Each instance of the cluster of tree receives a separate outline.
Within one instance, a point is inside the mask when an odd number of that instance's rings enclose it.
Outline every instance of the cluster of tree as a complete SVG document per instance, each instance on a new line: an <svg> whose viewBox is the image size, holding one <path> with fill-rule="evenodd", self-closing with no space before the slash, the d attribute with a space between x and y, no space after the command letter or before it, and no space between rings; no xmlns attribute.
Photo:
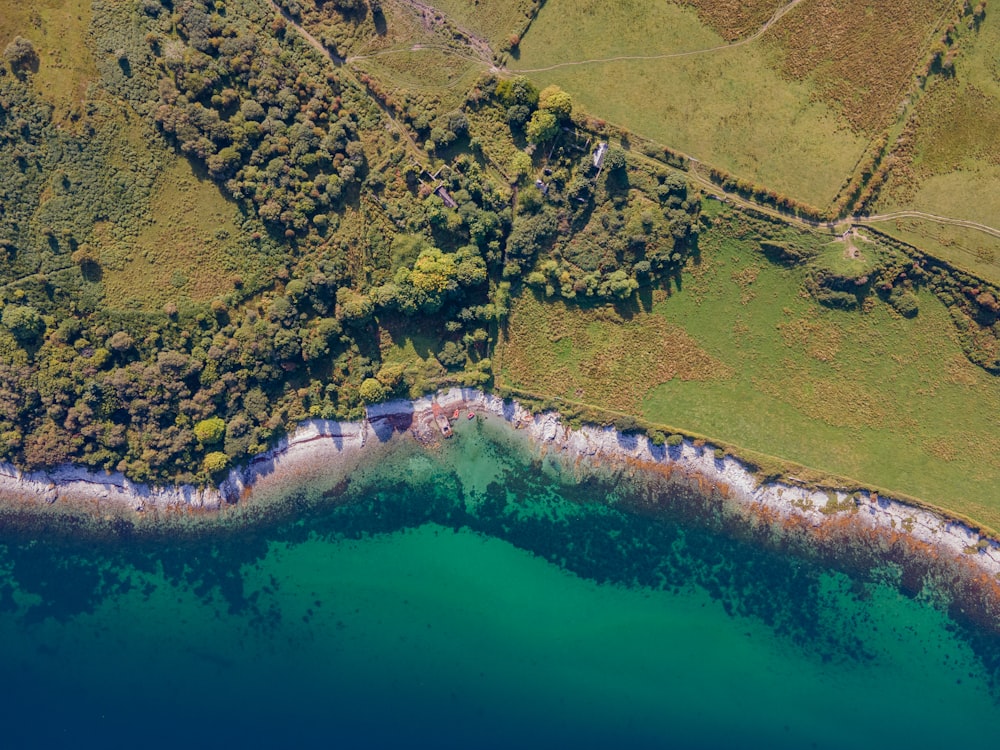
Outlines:
<svg viewBox="0 0 1000 750"><path fill-rule="evenodd" d="M523 134L529 144L542 144L552 141L564 127L569 125L572 112L572 98L564 91L554 84L541 91L525 76L517 76L509 79L486 82L482 87L487 93L491 93L495 101L505 108L507 121L515 135Z"/></svg>
<svg viewBox="0 0 1000 750"><path fill-rule="evenodd" d="M481 117L507 123L515 140L522 136L527 149L516 153L510 164L516 184L517 199L504 249L503 277L522 281L548 294L570 299L626 300L642 285L679 271L697 246L700 199L689 195L686 180L675 172L630 164L623 149L613 144L605 153L602 169L595 168L592 152L597 143L573 117L572 97L554 85L540 91L527 78L520 76L507 79L484 78L475 88L467 103Z"/></svg>
<svg viewBox="0 0 1000 750"><path fill-rule="evenodd" d="M90 101L78 130L59 128L27 80L0 75L0 411L0 457L31 469L68 462L125 472L136 481L201 481L266 445L284 430L309 416L357 419L364 401L427 391L436 376L479 384L489 377L487 324L505 311L510 286L483 284L487 262L498 268L510 210L472 161L459 159L439 177L458 203L447 207L390 153L362 185L358 178L364 169L358 134L383 130L364 103L347 105L353 96L293 46L275 20L207 3L178 3L172 10L150 0L135 15L130 5L98 3L103 10L94 23L103 44L115 43L124 28L123 53L102 70L102 82L150 119L126 121L112 108ZM110 255L109 243L127 249L149 216L154 180L172 156L150 126L158 116L175 144L234 194L254 188L245 203L257 213L272 199L283 207L274 226L298 226L302 215L328 236L321 242L278 245L251 215L242 226L244 249L233 262L240 279L209 305L180 300L159 312L125 313L101 304L101 270L123 270L128 259ZM434 329L428 367L421 371L380 362L378 318L421 316ZM379 235L388 247L399 230L393 221L422 235L428 251L414 255L402 273L379 253ZM370 214L368 238L335 231L344 204ZM161 80L155 108L127 81L131 78ZM416 303L372 294L395 281ZM127 44L144 33L161 67ZM331 197L351 167L358 187ZM369 255L371 267L352 266L352 256ZM316 210L301 208L305 197L316 203Z"/></svg>
<svg viewBox="0 0 1000 750"><path fill-rule="evenodd" d="M627 300L639 286L661 277L678 273L697 244L700 200L688 200L688 188L684 178L675 174L661 174L655 179L653 196L643 191L633 190L616 200L609 200L594 209L579 232L556 240L551 250L528 275L526 281L549 296L559 295L566 299L589 298L612 300ZM613 166L606 163L605 169L610 170L605 178L614 181Z"/></svg>
<svg viewBox="0 0 1000 750"><path fill-rule="evenodd" d="M848 180L842 187L835 198L831 212L834 216L843 217L854 208L861 210L873 199L888 175L889 160L887 160L889 140L887 134L884 133L872 143Z"/></svg>
<svg viewBox="0 0 1000 750"><path fill-rule="evenodd" d="M645 139L637 138L633 136L633 139L641 141L641 150L645 155L663 162L677 169L688 171L690 168L690 162L686 156L665 146L659 145Z"/></svg>
<svg viewBox="0 0 1000 750"><path fill-rule="evenodd" d="M457 296L463 289L483 285L487 280L486 266L477 246L466 246L453 253L445 253L432 245L422 248L412 267L400 267L391 281L374 288L372 294L373 301L382 308L394 309L409 315L417 313L433 314L439 311L447 299Z"/></svg>
<svg viewBox="0 0 1000 750"><path fill-rule="evenodd" d="M211 0L189 0L176 8L172 34L166 22L148 37L162 73L159 88L160 103L155 116L162 130L174 138L181 151L203 162L210 175L238 199L250 200L264 222L283 228L290 237L314 228L321 233L326 229L326 213L339 207L346 191L356 190L366 173L365 150L359 138L358 113L344 105L345 92L332 68L325 70L302 51L220 14ZM271 28L280 37L285 31L279 18Z"/></svg>
<svg viewBox="0 0 1000 750"><path fill-rule="evenodd" d="M712 167L709 172L710 179L725 191L736 193L744 197L773 207L790 214L815 221L824 221L827 217L821 210L790 197L779 193L774 190L734 176L723 170Z"/></svg>

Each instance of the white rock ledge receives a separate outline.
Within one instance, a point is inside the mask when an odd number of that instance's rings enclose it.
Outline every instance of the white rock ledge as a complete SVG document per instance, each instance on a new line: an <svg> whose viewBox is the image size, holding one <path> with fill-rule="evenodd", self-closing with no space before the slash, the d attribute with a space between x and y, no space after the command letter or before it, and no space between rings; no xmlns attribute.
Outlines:
<svg viewBox="0 0 1000 750"><path fill-rule="evenodd" d="M569 428L555 411L534 415L519 404L475 389L453 389L413 401L395 401L368 407L366 420L354 424L313 419L301 424L295 432L242 467L233 469L218 489L180 486L159 487L133 483L119 473L103 474L68 465L50 471L26 473L9 464L0 464L0 497L9 502L74 502L144 511L152 509L213 510L295 482L303 472L321 473L362 455L369 440L382 445L395 433L408 432L425 443L440 438L431 413L434 400L449 414L455 410L494 415L525 431L536 446L572 459L586 458L611 462L626 460L670 467L728 488L730 497L753 510L760 510L819 528L848 516L863 528L904 534L948 556L973 564L992 577L1000 579L1000 543L964 523L930 510L868 491L817 490L784 482L761 483L740 461L731 457L717 459L711 447L698 447L688 440L676 447L654 446L645 435L623 434L611 427Z"/></svg>

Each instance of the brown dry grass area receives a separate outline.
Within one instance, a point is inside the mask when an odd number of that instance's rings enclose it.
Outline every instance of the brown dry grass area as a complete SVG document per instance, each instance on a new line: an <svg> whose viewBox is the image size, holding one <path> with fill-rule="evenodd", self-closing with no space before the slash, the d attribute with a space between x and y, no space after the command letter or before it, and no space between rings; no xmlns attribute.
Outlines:
<svg viewBox="0 0 1000 750"><path fill-rule="evenodd" d="M97 77L97 70L88 46L91 11L91 0L42 0L30 3L19 0L0 0L0 52L16 36L20 35L32 42L39 59L38 71L32 76L34 88L55 107L54 118L63 122L71 112L78 109L84 99L88 83Z"/></svg>
<svg viewBox="0 0 1000 750"><path fill-rule="evenodd" d="M942 438L938 438L933 440L924 441L923 446L924 450L936 458L948 462L956 460L960 456L958 447L953 440Z"/></svg>
<svg viewBox="0 0 1000 750"><path fill-rule="evenodd" d="M197 301L207 301L232 289L233 261L226 261L241 233L237 223L239 216L236 206L224 198L215 185L198 179L186 161L178 159L160 178L151 203L150 220L128 248L114 241L109 227L94 227L104 267L103 280L106 298L111 306L154 310L182 295ZM118 259L106 262L105 257Z"/></svg>
<svg viewBox="0 0 1000 750"><path fill-rule="evenodd" d="M809 356L819 361L828 363L834 361L839 350L843 335L842 329L833 324L803 319L800 319L786 323L779 323L778 328L785 346L803 351Z"/></svg>
<svg viewBox="0 0 1000 750"><path fill-rule="evenodd" d="M978 368L974 365L965 357L959 355L955 355L948 361L946 370L947 374L945 380L949 383L954 385L973 386L977 385L979 381L978 377Z"/></svg>
<svg viewBox="0 0 1000 750"><path fill-rule="evenodd" d="M544 303L527 294L517 304L511 316L502 355L503 373L509 384L529 391L556 394L619 411L636 413L649 389L672 379L703 381L733 378L735 374L732 369L705 351L685 331L658 315L639 313L626 321L611 308L587 310L571 307L560 301Z"/></svg>
<svg viewBox="0 0 1000 750"><path fill-rule="evenodd" d="M1000 100L971 85L963 87L952 80L941 85L935 86L928 96L922 110L917 129L917 139L920 144L918 169L923 176L957 170L971 160L980 160L991 165L1000 165L1000 104Z"/></svg>
<svg viewBox="0 0 1000 750"><path fill-rule="evenodd" d="M894 4L891 10L880 8L869 0L806 0L771 28L768 37L782 56L781 66L784 73L796 80L813 79L823 99L837 107L856 131L872 135L887 126L896 112L916 66L925 58L929 37L945 13L954 7L954 0L908 0Z"/></svg>
<svg viewBox="0 0 1000 750"><path fill-rule="evenodd" d="M696 11L700 20L714 30L727 41L734 41L752 34L771 18L776 11L787 4L786 0L682 0L683 4L693 7Z"/></svg>
<svg viewBox="0 0 1000 750"><path fill-rule="evenodd" d="M780 369L765 377L752 379L754 387L761 392L791 405L812 419L818 420L832 426L856 429L882 427L893 415L883 395L862 383L832 374L824 378L810 372L801 362L785 359Z"/></svg>

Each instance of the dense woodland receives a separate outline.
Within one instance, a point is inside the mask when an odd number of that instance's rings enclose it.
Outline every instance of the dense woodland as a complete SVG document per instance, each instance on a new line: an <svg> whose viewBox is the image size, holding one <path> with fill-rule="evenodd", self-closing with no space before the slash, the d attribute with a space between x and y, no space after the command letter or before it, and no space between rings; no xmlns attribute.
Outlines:
<svg viewBox="0 0 1000 750"><path fill-rule="evenodd" d="M639 285L678 271L696 242L698 200L688 200L686 183L670 175L630 170L616 150L598 175L588 145L573 131L570 98L558 91L540 92L528 81L483 77L461 108L435 112L433 104L390 121L361 83L307 46L262 2L97 3L92 43L105 61L100 82L70 128L54 123L52 110L31 87L36 58L30 40L21 38L7 50L0 90L2 321L0 332L0 456L28 468L52 466L68 460L146 480L205 481L306 418L355 419L366 402L422 393L444 383L487 384L491 378L489 352L510 300L527 283L541 294L586 300L627 300ZM115 309L102 300L101 276L111 258L94 227L107 226L127 245L148 208L155 178L176 152L243 207L242 264L210 305L180 299L158 311ZM468 135L468 117L494 118L522 155L513 179L498 172ZM383 362L385 342L410 330L432 345L415 361ZM155 142L150 149L129 149L128 128Z"/></svg>
<svg viewBox="0 0 1000 750"><path fill-rule="evenodd" d="M19 37L5 50L0 88L0 457L32 470L71 461L97 469L120 470L135 480L208 482L306 418L357 419L366 403L424 393L445 384L489 385L492 350L514 295L531 294L581 304L633 305L639 288L678 283L686 264L697 260L701 202L682 173L652 159L637 159L612 143L599 169L592 156L597 142L565 93L553 88L540 91L526 78L481 77L456 108L433 97L395 97L313 49L264 0L145 0L122 3L96 1L90 39L101 76L90 88L85 105L60 121L32 84L40 59L29 38ZM181 296L156 311L107 305L101 274L129 263L108 248L133 243L148 215L156 178L178 157L240 206L243 218L227 281L209 303ZM913 284L932 284L947 298L973 361L1000 370L996 345L997 293L938 265L914 261L862 281L819 277L811 291L827 304L853 308L867 292L881 294L905 314L913 314ZM336 2L324 12L338 14L348 41L360 20L382 12L369 2ZM392 355L398 341L420 341L415 357ZM472 136L473 124L505 146Z"/></svg>

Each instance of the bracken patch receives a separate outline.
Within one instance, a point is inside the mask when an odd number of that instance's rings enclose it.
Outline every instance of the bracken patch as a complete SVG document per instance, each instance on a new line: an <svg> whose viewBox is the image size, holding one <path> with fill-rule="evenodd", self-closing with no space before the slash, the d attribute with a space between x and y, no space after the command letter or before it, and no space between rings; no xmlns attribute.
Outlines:
<svg viewBox="0 0 1000 750"><path fill-rule="evenodd" d="M786 4L785 0L683 0L683 4L689 5L695 9L700 20L718 33L729 42L754 34L780 8Z"/></svg>
<svg viewBox="0 0 1000 750"><path fill-rule="evenodd" d="M502 367L508 384L539 393L556 394L621 411L636 411L650 388L675 378L686 381L703 381L732 378L734 371L700 347L690 335L658 315L640 314L628 320L596 310L580 310L559 302L543 304L528 294L516 306L509 322L507 340L502 351Z"/></svg>
<svg viewBox="0 0 1000 750"><path fill-rule="evenodd" d="M926 53L925 43L945 12L954 7L952 0L910 0L896 5L892 12L879 11L867 0L807 0L784 16L770 31L768 36L782 56L782 68L785 74L796 80L812 79L826 101L835 105L856 131L873 134L886 126L896 111L914 69Z"/></svg>

